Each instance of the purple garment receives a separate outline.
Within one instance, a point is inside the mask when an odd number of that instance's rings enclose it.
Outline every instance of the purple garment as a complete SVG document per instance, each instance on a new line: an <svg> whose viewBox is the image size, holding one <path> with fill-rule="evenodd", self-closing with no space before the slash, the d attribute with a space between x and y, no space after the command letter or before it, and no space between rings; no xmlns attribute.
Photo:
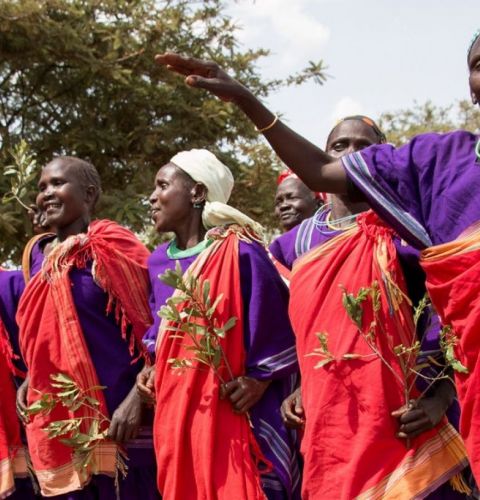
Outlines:
<svg viewBox="0 0 480 500"><path fill-rule="evenodd" d="M477 135L464 131L457 131L446 134L425 134L414 137L409 143L397 149L389 144L375 145L342 158L348 177L364 195L374 210L407 241L418 248L423 248L429 246L452 241L474 222L480 220L480 161L476 158L475 147L479 139Z"/></svg>
<svg viewBox="0 0 480 500"><path fill-rule="evenodd" d="M88 349L100 383L106 387L104 394L110 415L112 414L129 393L136 381L136 376L143 366L143 360L139 360L132 364L132 357L129 351L128 342L123 339L120 327L115 319L114 313L106 314L108 295L94 282L91 271L92 261L83 269L71 269L70 274L73 299ZM151 423L153 418L151 412L145 412L144 421L138 437L126 444L129 472L126 479L120 482L121 498L145 500L160 498L156 485L156 472ZM116 499L113 478L101 475L93 479L83 490L59 496L58 499L71 499L86 500L93 498ZM42 248L52 238L43 238L33 247L31 257L31 276L40 271L44 258ZM100 496L95 496L97 491L103 492Z"/></svg>
<svg viewBox="0 0 480 500"><path fill-rule="evenodd" d="M271 243L269 250L274 257L287 268L291 270L294 262L297 258L316 246L326 241L332 237L340 233L340 231L332 230L325 225L326 218L330 211L330 205L325 205L318 210L313 216L301 222L301 223L277 238Z"/></svg>
<svg viewBox="0 0 480 500"><path fill-rule="evenodd" d="M16 312L18 307L18 303L25 287L23 275L21 271L0 271L0 317L7 331L14 352L18 357L20 354L18 332L18 327L15 318ZM15 361L16 366L23 371L27 370L22 360L19 359Z"/></svg>
<svg viewBox="0 0 480 500"><path fill-rule="evenodd" d="M244 339L247 357L246 362L246 373L253 378L272 381L266 390L262 398L250 411L254 434L264 455L273 465L273 472L262 476L262 486L269 500L292 499L300 499L300 475L298 449L296 434L286 429L281 419L280 410L281 403L295 388L298 370L294 337L288 317L288 290L282 281L263 247L257 243L240 242L239 250L241 285L244 313ZM176 260L168 257L167 253L168 243L159 246L150 256L148 265L153 293L151 304L155 323L147 333L144 339L150 349L154 345L160 322L157 312L167 299L173 293L173 289L161 283L157 276L169 269L174 269ZM177 258L184 272L197 257Z"/></svg>

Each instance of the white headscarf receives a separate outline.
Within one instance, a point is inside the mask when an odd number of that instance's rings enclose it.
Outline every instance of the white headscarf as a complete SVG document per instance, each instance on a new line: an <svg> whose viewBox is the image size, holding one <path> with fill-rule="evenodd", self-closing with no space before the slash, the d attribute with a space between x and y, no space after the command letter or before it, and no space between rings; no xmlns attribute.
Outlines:
<svg viewBox="0 0 480 500"><path fill-rule="evenodd" d="M209 151L204 149L192 149L192 150L180 152L171 158L170 162L177 166L189 175L193 180L206 186L207 190L207 199L202 214L202 221L205 228L209 229L213 227L234 223L244 226L250 226L258 235L263 234L263 229L261 225L240 211L226 204L228 203L234 184L234 178L229 168L217 159L215 155Z"/></svg>

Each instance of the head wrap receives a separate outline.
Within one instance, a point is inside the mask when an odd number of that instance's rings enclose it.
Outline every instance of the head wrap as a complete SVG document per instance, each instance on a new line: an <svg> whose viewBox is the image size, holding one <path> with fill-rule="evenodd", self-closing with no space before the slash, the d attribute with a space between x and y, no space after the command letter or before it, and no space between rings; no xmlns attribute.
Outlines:
<svg viewBox="0 0 480 500"><path fill-rule="evenodd" d="M386 137L385 135L378 126L373 119L363 115L352 115L343 118L338 121L335 126L330 133L327 140L327 143L333 130L341 123L350 120L356 120L361 121L366 124L371 128L378 138L379 143L386 143Z"/></svg>
<svg viewBox="0 0 480 500"><path fill-rule="evenodd" d="M277 178L277 186L279 186L286 180L291 178L292 179L298 179L300 180L298 176L291 170L289 169L285 169L287 170L282 171ZM326 202L326 193L316 192L312 191L316 199L322 200L322 201Z"/></svg>
<svg viewBox="0 0 480 500"><path fill-rule="evenodd" d="M259 235L263 235L263 229L261 225L240 211L227 204L234 185L234 178L229 168L216 158L214 154L204 149L194 149L181 152L171 158L170 162L185 172L196 182L203 184L207 189L207 198L202 213L202 222L206 229L233 223L243 226L249 226Z"/></svg>
<svg viewBox="0 0 480 500"><path fill-rule="evenodd" d="M468 48L467 53L467 60L470 56L470 54L473 47L477 40L479 39L480 35L480 29L478 29L473 36Z"/></svg>

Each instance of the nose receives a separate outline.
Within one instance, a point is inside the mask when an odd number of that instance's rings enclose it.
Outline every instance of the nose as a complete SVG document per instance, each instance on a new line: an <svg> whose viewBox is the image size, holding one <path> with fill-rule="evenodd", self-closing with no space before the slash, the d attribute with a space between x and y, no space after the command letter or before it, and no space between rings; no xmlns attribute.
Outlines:
<svg viewBox="0 0 480 500"><path fill-rule="evenodd" d="M156 191L153 191L150 196L149 199L149 201L150 205L154 205L157 201L157 198Z"/></svg>

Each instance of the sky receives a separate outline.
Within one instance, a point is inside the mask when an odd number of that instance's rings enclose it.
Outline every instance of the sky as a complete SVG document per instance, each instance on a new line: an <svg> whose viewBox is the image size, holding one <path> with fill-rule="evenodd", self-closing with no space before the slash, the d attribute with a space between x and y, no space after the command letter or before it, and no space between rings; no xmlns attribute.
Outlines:
<svg viewBox="0 0 480 500"><path fill-rule="evenodd" d="M281 90L271 95L266 103L273 111L282 113L283 119L295 130L316 144L323 145L329 131L338 119L349 114L365 114L377 119L382 112L404 109L429 100L438 105L450 105L461 99L469 99L466 51L473 34L480 26L480 0L231 0L227 2L227 11L240 29L237 36L243 48L268 48L272 54L259 63L260 72L266 78L283 77L307 67L309 61L323 59L331 76L324 86L310 83Z"/></svg>

